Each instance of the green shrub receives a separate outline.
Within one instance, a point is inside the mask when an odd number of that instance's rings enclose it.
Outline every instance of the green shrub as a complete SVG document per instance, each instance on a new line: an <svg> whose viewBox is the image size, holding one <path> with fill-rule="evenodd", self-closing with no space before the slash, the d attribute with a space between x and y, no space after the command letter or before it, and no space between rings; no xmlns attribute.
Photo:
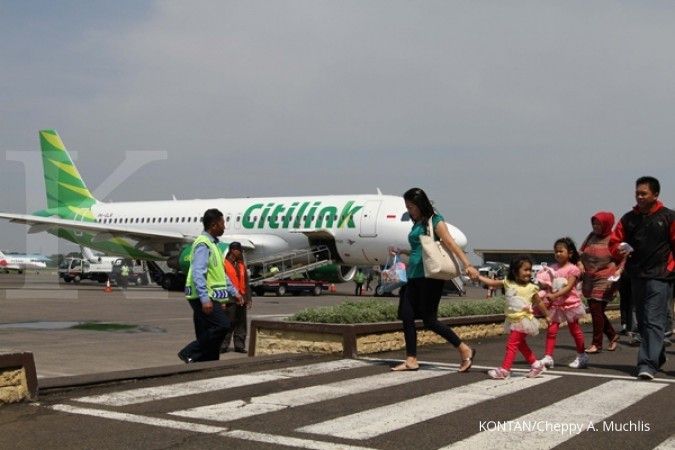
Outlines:
<svg viewBox="0 0 675 450"><path fill-rule="evenodd" d="M397 315L398 303L384 300L371 300L357 301L349 300L339 305L305 309L286 319L292 321L320 323L343 324L370 323L379 322L398 321ZM454 317L478 315L500 314L504 312L505 302L503 298L497 298L490 300L443 300L439 306L439 317Z"/></svg>

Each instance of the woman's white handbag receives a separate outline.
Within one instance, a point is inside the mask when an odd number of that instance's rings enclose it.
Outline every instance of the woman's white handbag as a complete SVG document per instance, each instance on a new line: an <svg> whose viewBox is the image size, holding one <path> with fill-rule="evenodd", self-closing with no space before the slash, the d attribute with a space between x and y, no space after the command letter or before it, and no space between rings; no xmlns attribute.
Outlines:
<svg viewBox="0 0 675 450"><path fill-rule="evenodd" d="M428 219L428 228L429 234L420 235L420 240L422 247L422 255L425 278L448 280L452 279L460 275L460 266L455 255L447 251L440 241L435 241L432 217Z"/></svg>

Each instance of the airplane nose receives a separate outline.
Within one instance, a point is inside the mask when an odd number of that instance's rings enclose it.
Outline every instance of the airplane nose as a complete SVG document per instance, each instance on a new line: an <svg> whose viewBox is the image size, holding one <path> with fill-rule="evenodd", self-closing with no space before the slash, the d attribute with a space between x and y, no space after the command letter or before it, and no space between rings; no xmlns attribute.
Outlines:
<svg viewBox="0 0 675 450"><path fill-rule="evenodd" d="M446 222L446 224L451 235L460 248L464 249L468 243L468 240L465 234L458 228L451 224Z"/></svg>

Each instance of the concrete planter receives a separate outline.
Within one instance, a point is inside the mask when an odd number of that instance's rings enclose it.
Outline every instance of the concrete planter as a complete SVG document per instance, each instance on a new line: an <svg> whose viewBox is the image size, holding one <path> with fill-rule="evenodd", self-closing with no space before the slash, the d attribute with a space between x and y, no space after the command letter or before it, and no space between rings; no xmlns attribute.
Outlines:
<svg viewBox="0 0 675 450"><path fill-rule="evenodd" d="M364 324L331 324L283 321L279 320L252 320L249 350L249 356L271 355L285 353L309 353L340 354L344 357L355 358L362 355L401 349L405 348L401 321ZM444 324L451 326L462 340L470 340L501 335L504 330L504 314L497 315L475 316L439 319ZM425 330L421 321L417 321L416 325L418 330L417 341L419 345L424 345L444 343L444 339L432 332ZM607 314L611 321L619 316L618 307L609 306ZM580 323L590 323L591 318L588 314ZM540 329L546 329L546 322L540 318Z"/></svg>
<svg viewBox="0 0 675 450"><path fill-rule="evenodd" d="M20 402L26 400L37 400L38 386L33 354L29 352L0 351L0 404Z"/></svg>

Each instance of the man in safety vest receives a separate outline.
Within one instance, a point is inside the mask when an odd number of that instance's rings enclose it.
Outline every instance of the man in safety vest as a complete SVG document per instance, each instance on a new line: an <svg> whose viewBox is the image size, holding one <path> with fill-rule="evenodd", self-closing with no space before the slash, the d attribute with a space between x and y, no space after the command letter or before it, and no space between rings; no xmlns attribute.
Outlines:
<svg viewBox="0 0 675 450"><path fill-rule="evenodd" d="M237 242L233 242L229 244L229 248L224 260L224 265L225 271L229 279L244 299L244 304L235 303L231 302L225 305L225 311L233 326L228 331L221 347L221 353L228 352L230 343L234 336L234 351L240 353L245 353L247 330L247 309L250 309L252 302L247 269L244 262L241 243Z"/></svg>
<svg viewBox="0 0 675 450"><path fill-rule="evenodd" d="M120 270L121 280L121 284L123 289L126 290L128 286L129 274L130 270L128 265L124 262Z"/></svg>
<svg viewBox="0 0 675 450"><path fill-rule="evenodd" d="M218 239L224 232L224 222L223 215L218 209L208 209L202 219L204 232L196 238L192 245L191 262L186 281L185 294L193 311L193 318L196 340L188 344L178 353L178 357L186 363L201 361L219 360L219 351L223 340L231 325L221 304L235 297L237 302L243 302L241 296L228 280L224 270L222 254L217 247Z"/></svg>
<svg viewBox="0 0 675 450"><path fill-rule="evenodd" d="M366 277L362 270L362 269L359 268L357 272L354 276L353 279L355 283L356 287L355 288L355 295L358 296L362 295L362 288L364 283L366 279Z"/></svg>

